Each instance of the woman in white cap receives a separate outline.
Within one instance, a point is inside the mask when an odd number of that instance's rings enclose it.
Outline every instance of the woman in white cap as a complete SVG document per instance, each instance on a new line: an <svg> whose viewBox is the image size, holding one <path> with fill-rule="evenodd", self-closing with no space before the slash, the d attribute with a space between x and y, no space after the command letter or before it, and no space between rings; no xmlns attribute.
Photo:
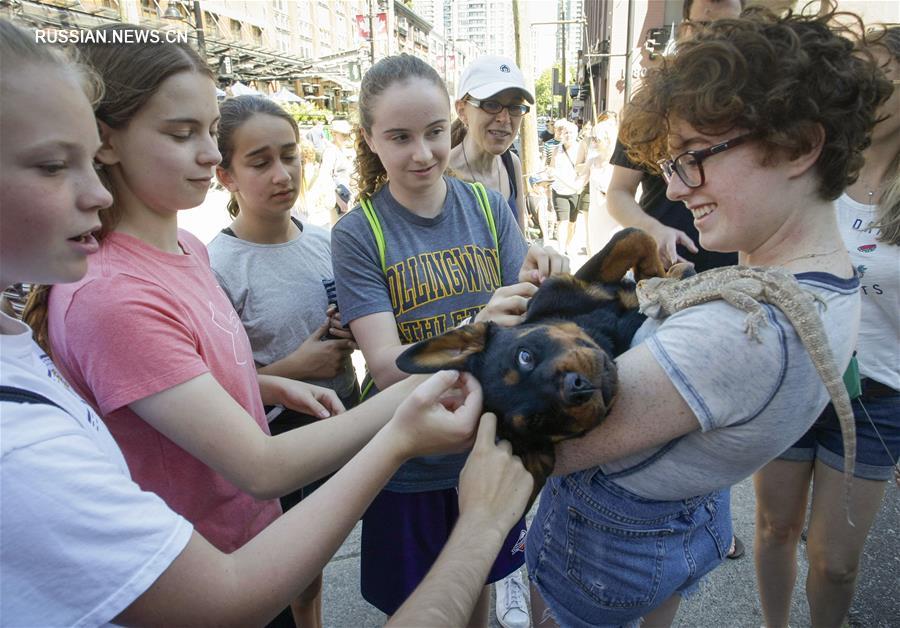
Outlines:
<svg viewBox="0 0 900 628"><path fill-rule="evenodd" d="M519 131L522 119L534 102L533 94L526 88L524 76L514 61L503 56L482 56L467 67L463 73L458 88L458 98L455 105L458 118L454 123L450 168L456 176L465 180L482 183L486 188L498 191L508 202L521 229L524 229L525 198L521 163L518 157L509 150Z"/></svg>

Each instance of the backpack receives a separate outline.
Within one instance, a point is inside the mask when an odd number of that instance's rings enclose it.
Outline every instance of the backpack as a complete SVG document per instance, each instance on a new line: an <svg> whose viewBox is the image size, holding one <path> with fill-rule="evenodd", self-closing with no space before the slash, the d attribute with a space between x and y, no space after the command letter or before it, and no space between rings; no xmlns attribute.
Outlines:
<svg viewBox="0 0 900 628"><path fill-rule="evenodd" d="M4 385L0 387L0 401L8 401L16 403L41 404L53 406L68 413L65 409L55 402L44 396L31 391L16 387Z"/></svg>
<svg viewBox="0 0 900 628"><path fill-rule="evenodd" d="M387 271L385 256L386 245L382 228L373 204L369 198L360 198L360 206L369 224L376 242L382 270L386 276ZM500 259L500 252L498 235L488 196L483 184L477 182L468 184L471 188L491 232L498 260ZM364 379L360 398L361 402L367 398L374 384L373 380L367 369ZM498 268L498 276L501 270Z"/></svg>

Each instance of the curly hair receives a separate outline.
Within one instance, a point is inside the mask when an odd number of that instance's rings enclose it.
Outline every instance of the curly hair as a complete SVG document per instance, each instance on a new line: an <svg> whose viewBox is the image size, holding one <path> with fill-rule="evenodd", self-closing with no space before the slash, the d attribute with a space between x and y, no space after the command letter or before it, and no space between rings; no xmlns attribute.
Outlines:
<svg viewBox="0 0 900 628"><path fill-rule="evenodd" d="M299 129L296 120L277 103L261 95L244 95L227 99L220 104L220 116L217 141L219 151L221 155L221 161L219 167L225 170L230 169L234 151L234 134L244 123L257 114L273 116L284 120L289 123L294 132L295 139L299 142ZM240 210L237 200L232 193L226 207L231 218L236 218ZM301 183L303 178L301 169Z"/></svg>
<svg viewBox="0 0 900 628"><path fill-rule="evenodd" d="M362 80L358 102L360 121L355 133L356 162L354 176L360 198L370 198L387 180L387 173L379 157L370 149L360 128L370 135L374 123L373 114L375 103L380 95L395 83L408 81L415 78L424 79L447 91L444 81L433 67L417 57L405 53L384 58L377 62L367 71Z"/></svg>
<svg viewBox="0 0 900 628"><path fill-rule="evenodd" d="M682 44L673 57L650 73L625 112L620 133L631 158L658 171L657 162L667 156L667 137L670 119L677 118L710 135L719 135L737 129L752 133L763 148L763 164L773 163L775 155L793 158L824 142L814 168L818 176L818 193L823 199L833 200L857 178L876 118L876 109L888 98L892 88L869 55L853 51L863 26L857 16L847 13L837 14L831 1L825 0L825 10L813 15L789 13L781 18L764 9L749 9L741 19L714 21L695 38ZM837 24L835 16L851 21L856 30Z"/></svg>

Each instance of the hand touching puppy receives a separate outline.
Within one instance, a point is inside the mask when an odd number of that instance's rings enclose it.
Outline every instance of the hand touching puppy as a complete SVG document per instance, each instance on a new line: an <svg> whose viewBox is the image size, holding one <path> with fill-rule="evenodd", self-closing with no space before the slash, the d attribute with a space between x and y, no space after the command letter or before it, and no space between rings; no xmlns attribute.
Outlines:
<svg viewBox="0 0 900 628"><path fill-rule="evenodd" d="M486 413L481 418L475 443L461 474L459 484L459 497L460 519L474 519L482 528L493 528L504 538L522 515L533 490L534 481L531 474L525 469L520 458L512 454L512 446L506 439L496 442L497 417L492 413Z"/></svg>

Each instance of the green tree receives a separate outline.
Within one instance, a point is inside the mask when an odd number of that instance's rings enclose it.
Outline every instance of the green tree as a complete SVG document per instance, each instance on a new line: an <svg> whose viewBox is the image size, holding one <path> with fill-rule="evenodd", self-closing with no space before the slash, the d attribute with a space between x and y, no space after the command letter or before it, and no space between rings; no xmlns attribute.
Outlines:
<svg viewBox="0 0 900 628"><path fill-rule="evenodd" d="M538 115L550 114L558 111L561 101L561 97L552 93L552 68L545 69L535 82L535 104ZM569 75L569 80L567 84L575 83L576 69L570 66L566 68Z"/></svg>
<svg viewBox="0 0 900 628"><path fill-rule="evenodd" d="M552 69L548 68L542 73L535 82L535 103L538 114L545 114L550 111L553 102L552 87Z"/></svg>

